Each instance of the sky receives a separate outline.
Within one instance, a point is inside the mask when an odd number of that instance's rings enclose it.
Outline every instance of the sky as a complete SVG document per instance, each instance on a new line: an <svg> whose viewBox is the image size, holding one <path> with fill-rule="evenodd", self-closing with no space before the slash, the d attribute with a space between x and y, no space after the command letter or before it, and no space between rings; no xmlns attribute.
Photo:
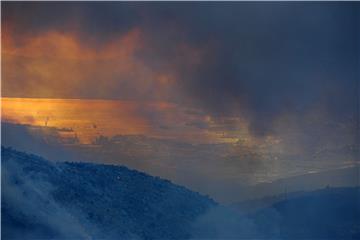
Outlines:
<svg viewBox="0 0 360 240"><path fill-rule="evenodd" d="M359 4L354 2L279 2L275 3L265 2L158 2L154 3L140 2L4 2L2 6L2 80L3 114L8 121L25 124L41 125L48 119L50 126L77 128L69 122L83 121L87 127L78 130L83 137L90 132L109 136L117 134L136 134L195 143L235 143L259 148L251 151L286 153L304 158L323 151L334 152L358 145L359 120ZM30 98L42 100L18 104L16 98ZM68 105L67 99L85 100L81 103L76 102ZM348 161L358 160L355 155Z"/></svg>

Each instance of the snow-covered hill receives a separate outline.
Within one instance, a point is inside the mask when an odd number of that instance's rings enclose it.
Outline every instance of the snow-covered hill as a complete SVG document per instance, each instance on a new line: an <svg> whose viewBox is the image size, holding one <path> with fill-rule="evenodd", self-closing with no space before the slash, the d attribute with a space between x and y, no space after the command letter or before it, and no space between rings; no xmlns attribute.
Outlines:
<svg viewBox="0 0 360 240"><path fill-rule="evenodd" d="M2 239L33 239L46 238L87 239L91 238L102 239L183 239L191 237L191 225L198 216L203 214L210 208L216 205L214 201L206 197L165 180L123 167L85 163L50 162L34 155L30 155L7 148L2 148Z"/></svg>

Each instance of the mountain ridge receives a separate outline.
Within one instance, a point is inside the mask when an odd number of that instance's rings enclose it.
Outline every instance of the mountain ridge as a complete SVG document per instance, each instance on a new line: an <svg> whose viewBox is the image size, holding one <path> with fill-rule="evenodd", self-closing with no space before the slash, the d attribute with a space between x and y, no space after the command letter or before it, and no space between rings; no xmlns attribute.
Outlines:
<svg viewBox="0 0 360 240"><path fill-rule="evenodd" d="M64 237L81 238L93 237L106 239L121 238L157 239L161 238L182 239L190 237L191 224L197 217L213 206L218 205L213 200L163 179L123 167L102 164L59 162L50 162L40 157L23 153L7 148L2 148L2 182L3 192L2 196L3 206L3 238L22 238L13 234L19 231L27 234L31 237L60 238ZM62 226L56 222L46 226L47 218L66 220L72 219L72 225L78 227L64 234L60 229L71 229L71 226ZM38 211L34 212L29 211L28 207L32 208L38 206ZM31 202L22 209L22 203ZM26 229L37 229L34 232ZM58 212L53 216L52 211Z"/></svg>

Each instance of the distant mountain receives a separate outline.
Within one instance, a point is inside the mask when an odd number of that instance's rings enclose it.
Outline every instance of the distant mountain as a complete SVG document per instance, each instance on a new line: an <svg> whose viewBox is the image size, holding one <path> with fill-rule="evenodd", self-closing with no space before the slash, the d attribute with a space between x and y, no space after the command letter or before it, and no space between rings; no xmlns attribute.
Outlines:
<svg viewBox="0 0 360 240"><path fill-rule="evenodd" d="M314 191L308 191L288 192L272 196L267 196L262 198L240 202L229 206L230 207L241 212L254 222L257 227L256 231L269 238L284 239L360 239L360 187L328 187Z"/></svg>
<svg viewBox="0 0 360 240"><path fill-rule="evenodd" d="M270 207L274 204L281 201L286 200L293 199L291 198L302 196L309 192L300 191L300 192L283 193L271 196L266 196L262 198L248 200L235 203L228 205L231 207L240 211L244 213L251 213L264 208Z"/></svg>
<svg viewBox="0 0 360 240"><path fill-rule="evenodd" d="M326 188L318 191L289 194L290 196L271 204L267 206L260 206L259 202L249 203L249 207L252 211L243 212L244 208L240 210L233 206L225 207L219 206L212 209L197 220L201 227L206 227L206 230L199 231L198 239L277 239L290 240L297 239L306 240L311 239L315 240L326 239L360 239L360 188L356 187L350 187L348 188ZM252 207L257 206L257 211Z"/></svg>
<svg viewBox="0 0 360 240"><path fill-rule="evenodd" d="M232 204L237 205L247 204L245 202L251 202L258 201L261 206L259 201L263 201L265 199L267 201L274 197L279 199L273 199L276 201L281 200L281 198L289 193L298 193L312 191L328 187L336 188L343 187L353 187L360 186L360 167L358 163L355 166L323 171L314 173L309 173L281 179L267 183L262 183L240 189L237 195L241 196L242 201Z"/></svg>
<svg viewBox="0 0 360 240"><path fill-rule="evenodd" d="M276 203L269 207L264 208L254 213L249 216L255 223L259 227L257 231L270 238L285 239L360 239L360 187L350 187L348 188L327 188L312 192L303 193L298 196L294 196L289 199L285 199Z"/></svg>
<svg viewBox="0 0 360 240"><path fill-rule="evenodd" d="M116 166L85 163L51 162L39 157L2 147L2 239L89 239L93 238L100 239L183 239L190 238L192 223L209 209L217 205L213 200L163 179L123 167Z"/></svg>

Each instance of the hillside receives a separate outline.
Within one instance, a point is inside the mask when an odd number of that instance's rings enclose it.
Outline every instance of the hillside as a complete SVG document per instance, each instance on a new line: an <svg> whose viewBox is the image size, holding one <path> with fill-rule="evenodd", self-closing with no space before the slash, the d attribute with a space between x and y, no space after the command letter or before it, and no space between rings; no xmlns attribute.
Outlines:
<svg viewBox="0 0 360 240"><path fill-rule="evenodd" d="M123 167L85 163L51 162L38 157L2 147L2 239L66 238L87 239L91 238L114 239L182 239L191 237L190 231L192 222L216 203L208 198L165 180Z"/></svg>
<svg viewBox="0 0 360 240"><path fill-rule="evenodd" d="M262 226L257 230L262 232L266 236L284 239L360 239L360 188L356 187L348 187L346 188L327 188L311 192L298 193L291 195L286 199L273 204L269 207L264 208L249 216L258 226Z"/></svg>

